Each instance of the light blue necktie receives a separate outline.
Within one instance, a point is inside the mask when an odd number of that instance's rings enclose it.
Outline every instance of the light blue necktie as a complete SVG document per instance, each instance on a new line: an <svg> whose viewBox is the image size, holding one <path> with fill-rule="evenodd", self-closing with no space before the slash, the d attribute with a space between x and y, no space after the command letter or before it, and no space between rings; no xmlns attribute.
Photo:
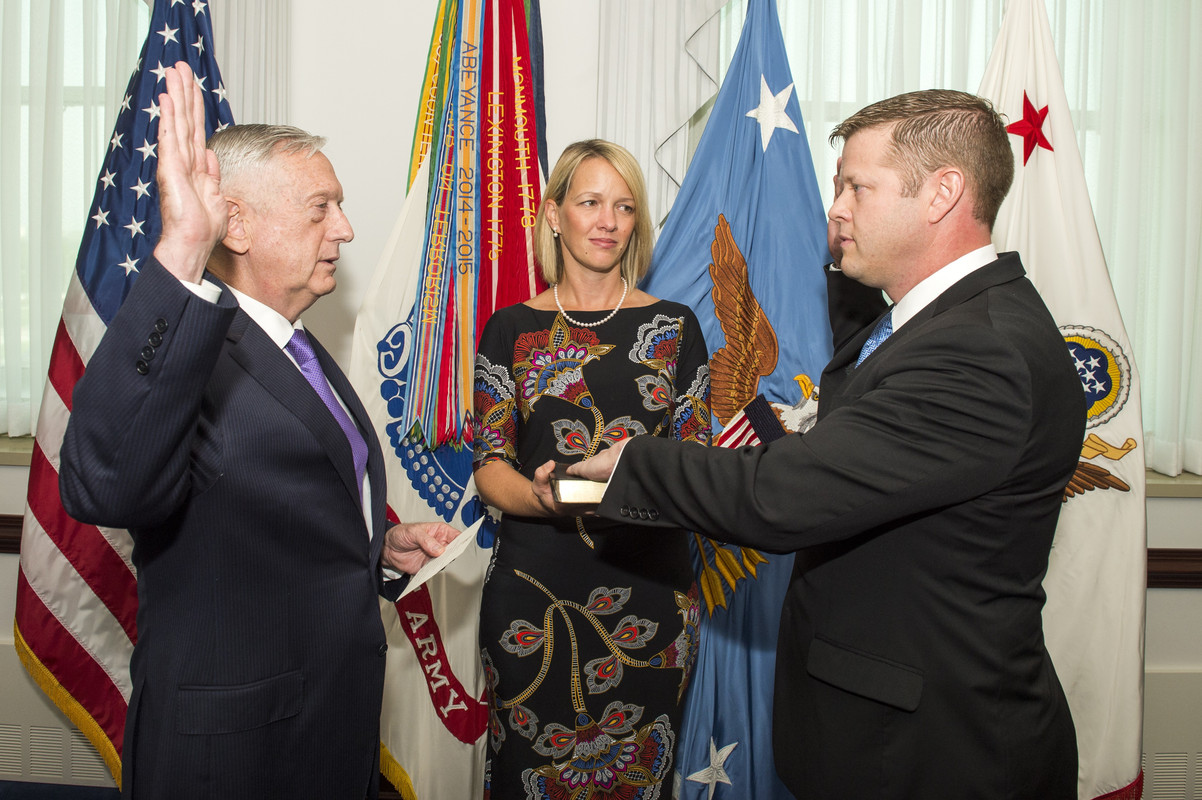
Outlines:
<svg viewBox="0 0 1202 800"><path fill-rule="evenodd" d="M881 344L893 333L892 318L892 313L890 310L878 323L870 336L864 344L855 365L857 367Z"/></svg>
<svg viewBox="0 0 1202 800"><path fill-rule="evenodd" d="M368 455L366 443L360 431L339 402L322 369L306 333L300 329L296 329L285 348L296 360L303 375L327 407L348 439L352 452L356 479L362 494L362 484Z"/></svg>

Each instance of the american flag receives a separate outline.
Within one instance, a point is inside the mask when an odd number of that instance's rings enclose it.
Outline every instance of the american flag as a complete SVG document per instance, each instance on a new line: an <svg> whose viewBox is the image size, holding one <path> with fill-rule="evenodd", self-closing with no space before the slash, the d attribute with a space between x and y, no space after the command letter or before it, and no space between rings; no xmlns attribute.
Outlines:
<svg viewBox="0 0 1202 800"><path fill-rule="evenodd" d="M233 122L215 57L208 4L202 0L155 0L148 36L120 107L94 196L54 343L32 457L20 557L15 622L16 647L21 660L35 681L96 747L116 781L120 782L120 751L130 690L129 661L136 638L136 577L129 557L133 544L127 532L81 524L66 516L58 492L59 450L70 413L73 387L130 289L161 231L156 180L159 101L165 67L186 60L204 92L208 134Z"/></svg>

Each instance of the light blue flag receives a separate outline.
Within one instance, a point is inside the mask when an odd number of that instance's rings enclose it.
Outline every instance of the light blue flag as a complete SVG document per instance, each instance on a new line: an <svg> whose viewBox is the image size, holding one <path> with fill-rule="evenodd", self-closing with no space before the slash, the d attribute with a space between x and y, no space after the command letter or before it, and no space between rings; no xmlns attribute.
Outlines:
<svg viewBox="0 0 1202 800"><path fill-rule="evenodd" d="M812 408L811 386L832 354L823 265L829 262L825 217L773 0L751 0L741 38L701 140L658 243L644 289L654 295L688 304L699 316L710 351L714 417L732 435L743 419L735 414L759 393L791 419L803 416L802 407ZM680 798L787 798L791 796L776 776L771 745L773 672L780 610L792 567L792 556L771 556L757 564L758 554L694 538L694 562L712 614L703 620L699 659L690 688L677 754ZM799 720L777 720L775 724L797 724Z"/></svg>

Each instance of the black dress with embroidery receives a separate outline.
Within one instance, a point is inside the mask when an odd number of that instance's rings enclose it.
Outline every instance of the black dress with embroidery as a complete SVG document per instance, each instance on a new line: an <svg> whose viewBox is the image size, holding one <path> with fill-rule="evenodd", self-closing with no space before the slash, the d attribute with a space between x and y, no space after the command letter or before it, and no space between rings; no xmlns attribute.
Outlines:
<svg viewBox="0 0 1202 800"><path fill-rule="evenodd" d="M490 710L486 798L646 799L671 796L673 756L688 678L696 658L699 604L686 533L615 524L591 518L530 518L507 515L502 519L482 599L480 636ZM629 436L648 434L707 443L710 433L708 355L699 324L687 306L662 300L645 307L623 309L598 327L575 326L557 312L516 305L495 312L482 333L474 376L474 463L503 459L527 477L550 458L571 464ZM607 312L570 312L584 323L603 319Z"/></svg>

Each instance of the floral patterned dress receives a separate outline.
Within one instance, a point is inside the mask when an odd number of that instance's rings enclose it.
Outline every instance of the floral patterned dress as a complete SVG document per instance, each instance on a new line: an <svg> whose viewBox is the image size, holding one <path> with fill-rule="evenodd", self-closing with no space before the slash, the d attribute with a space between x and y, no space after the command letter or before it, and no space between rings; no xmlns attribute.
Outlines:
<svg viewBox="0 0 1202 800"><path fill-rule="evenodd" d="M586 518L526 518L508 514L502 519L482 600L480 636L489 700L489 743L485 798L644 799L671 796L673 758L685 691L697 653L699 604L686 535ZM571 464L630 436L649 434L707 443L710 429L708 355L697 319L685 305L660 300L650 306L624 309L596 328L577 327L557 312L516 305L497 311L483 330L475 371L474 463L503 459L527 477L550 458ZM586 323L603 318L607 311L571 313Z"/></svg>

